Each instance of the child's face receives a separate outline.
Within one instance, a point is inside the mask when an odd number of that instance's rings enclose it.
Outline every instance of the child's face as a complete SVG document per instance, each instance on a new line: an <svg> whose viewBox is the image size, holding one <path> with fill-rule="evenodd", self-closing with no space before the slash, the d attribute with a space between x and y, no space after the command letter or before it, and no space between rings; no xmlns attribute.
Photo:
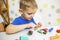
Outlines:
<svg viewBox="0 0 60 40"><path fill-rule="evenodd" d="M31 8L27 8L24 12L23 10L22 17L23 15L24 19L29 20L31 20L33 17L37 9L35 8L36 9Z"/></svg>

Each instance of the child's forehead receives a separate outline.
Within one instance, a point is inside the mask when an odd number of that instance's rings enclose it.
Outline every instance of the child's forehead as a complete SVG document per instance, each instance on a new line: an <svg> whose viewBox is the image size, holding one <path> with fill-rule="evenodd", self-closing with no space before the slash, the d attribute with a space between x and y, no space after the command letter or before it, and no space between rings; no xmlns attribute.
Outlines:
<svg viewBox="0 0 60 40"><path fill-rule="evenodd" d="M34 10L38 8L32 7L26 7L27 10Z"/></svg>
<svg viewBox="0 0 60 40"><path fill-rule="evenodd" d="M26 11L29 12L34 12L38 9L36 8L26 8Z"/></svg>

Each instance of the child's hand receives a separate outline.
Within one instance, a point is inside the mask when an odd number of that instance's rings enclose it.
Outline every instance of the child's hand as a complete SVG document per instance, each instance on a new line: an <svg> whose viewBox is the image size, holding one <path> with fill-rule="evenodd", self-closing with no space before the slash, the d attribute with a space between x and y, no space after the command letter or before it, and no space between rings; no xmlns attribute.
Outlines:
<svg viewBox="0 0 60 40"><path fill-rule="evenodd" d="M37 28L38 28L42 26L42 25L43 24L39 23L34 27Z"/></svg>
<svg viewBox="0 0 60 40"><path fill-rule="evenodd" d="M31 23L28 24L28 28L34 28L36 25L35 24L31 22Z"/></svg>

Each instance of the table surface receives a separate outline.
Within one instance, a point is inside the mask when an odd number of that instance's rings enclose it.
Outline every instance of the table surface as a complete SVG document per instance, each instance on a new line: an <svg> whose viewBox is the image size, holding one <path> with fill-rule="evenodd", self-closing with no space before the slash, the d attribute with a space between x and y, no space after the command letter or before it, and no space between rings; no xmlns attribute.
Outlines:
<svg viewBox="0 0 60 40"><path fill-rule="evenodd" d="M28 31L32 29L25 29L17 33L9 35L4 32L0 32L0 40L15 40L20 38L20 36L24 36L29 38L29 40L50 40L49 37L55 35L56 33L56 29L60 29L59 28L58 26L52 26L48 27L42 27L37 29L37 30L40 29L44 28L48 28L48 29L53 27L53 31L51 32L47 32L47 34L41 34L36 31L33 31L33 33L30 37L28 34Z"/></svg>

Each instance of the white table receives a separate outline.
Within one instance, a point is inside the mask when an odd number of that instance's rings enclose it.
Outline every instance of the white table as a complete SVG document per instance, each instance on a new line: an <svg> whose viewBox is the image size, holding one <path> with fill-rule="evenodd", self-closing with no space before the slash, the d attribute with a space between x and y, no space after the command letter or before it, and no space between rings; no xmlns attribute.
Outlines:
<svg viewBox="0 0 60 40"><path fill-rule="evenodd" d="M51 40L48 38L52 35L55 35L57 33L55 32L57 28L58 29L60 28L57 26L51 26L49 27L40 27L43 28L48 28L48 29L52 27L54 28L52 32L49 33L49 32L45 35L46 34L41 34L36 31L35 30L31 36L27 35L27 34L30 29L26 29L14 34L9 35L4 32L0 32L0 40L12 40L19 39L20 36L25 36L29 38L29 40Z"/></svg>

